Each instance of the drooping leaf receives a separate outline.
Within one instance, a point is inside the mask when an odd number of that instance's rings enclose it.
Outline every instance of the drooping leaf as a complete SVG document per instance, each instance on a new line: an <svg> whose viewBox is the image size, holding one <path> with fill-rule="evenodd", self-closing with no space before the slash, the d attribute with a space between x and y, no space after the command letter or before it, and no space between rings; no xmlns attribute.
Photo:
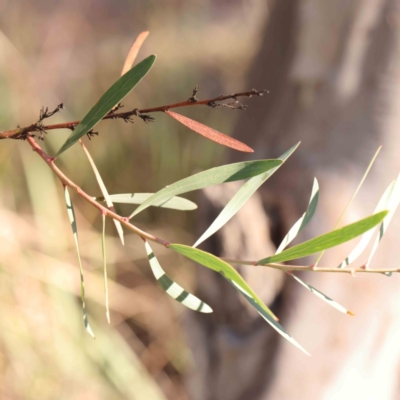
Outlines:
<svg viewBox="0 0 400 400"><path fill-rule="evenodd" d="M110 324L109 300L108 286L107 271L106 255L105 240L105 214L102 214L102 246L103 266L104 275L105 293L105 297L106 315L108 323Z"/></svg>
<svg viewBox="0 0 400 400"><path fill-rule="evenodd" d="M248 200L265 181L276 172L291 154L296 150L300 143L298 143L277 159L283 162L279 165L261 174L250 179L245 183L243 185L227 204L218 216L192 247L196 247L216 232L223 226L239 211Z"/></svg>
<svg viewBox="0 0 400 400"><path fill-rule="evenodd" d="M128 217L131 218L150 206L154 204L162 204L174 196L200 189L217 184L245 179L255 176L274 168L283 162L280 160L262 160L258 161L249 161L230 164L210 169L196 174L176 182L162 189L154 194L143 203Z"/></svg>
<svg viewBox="0 0 400 400"><path fill-rule="evenodd" d="M120 194L116 194L110 195L110 199L115 203L130 204L141 204L149 198L155 194L153 193L124 193ZM173 209L183 211L187 211L197 209L197 205L193 202L181 197L175 196L160 204L152 204L152 206L157 206L157 207ZM103 197L97 197L96 200L99 201L103 201L106 199Z"/></svg>
<svg viewBox="0 0 400 400"><path fill-rule="evenodd" d="M257 262L259 265L292 260L308 256L336 246L349 241L368 231L380 223L388 213L386 210L344 227L320 236L283 251L279 254L265 258Z"/></svg>
<svg viewBox="0 0 400 400"><path fill-rule="evenodd" d="M319 193L319 187L318 182L316 178L314 178L314 182L313 184L311 196L308 207L306 211L300 219L294 224L285 237L282 241L275 254L281 253L285 247L293 241L300 231L306 227L312 218L315 212L318 203Z"/></svg>
<svg viewBox="0 0 400 400"><path fill-rule="evenodd" d="M284 329L277 321L277 319L274 315L232 266L210 253L187 246L178 244L171 244L169 248L198 263L219 273L233 285L260 314L272 327L286 339L304 352L309 355L304 348L297 343Z"/></svg>
<svg viewBox="0 0 400 400"><path fill-rule="evenodd" d="M389 211L388 215L384 219L381 224L379 228L379 232L377 238L376 238L372 249L367 262L366 267L368 268L370 264L378 246L383 237L394 214L397 209L400 202L400 174L396 181L389 199L387 208Z"/></svg>
<svg viewBox="0 0 400 400"><path fill-rule="evenodd" d="M145 246L151 269L157 281L166 293L175 300L179 302L190 309L204 313L210 313L213 311L210 306L209 306L195 296L188 292L170 278L163 270L154 254L152 249L147 241L145 241Z"/></svg>
<svg viewBox="0 0 400 400"><path fill-rule="evenodd" d="M349 315L354 316L354 313L353 313L342 306L309 284L305 282L295 275L289 271L287 273L291 276L299 283L325 302L341 312Z"/></svg>
<svg viewBox="0 0 400 400"><path fill-rule="evenodd" d="M365 233L361 238L361 239L354 249L351 252L343 261L337 268L344 268L357 259L367 247L374 234L376 227L375 227ZM374 211L374 214L384 210L388 209L388 202L392 193L394 187L395 181L393 181L388 187L380 199Z"/></svg>
<svg viewBox="0 0 400 400"><path fill-rule="evenodd" d="M156 57L155 55L151 55L135 66L129 71L121 77L108 89L77 126L57 153L58 156L74 144L87 133L117 104L138 84L151 68L155 61Z"/></svg>
<svg viewBox="0 0 400 400"><path fill-rule="evenodd" d="M80 270L81 290L81 296L82 306L84 325L87 332L94 338L96 338L90 326L86 310L85 301L85 289L84 284L83 269L81 261L79 246L76 220L74 210L69 194L67 187L65 185L64 192L67 210L68 215L71 226L73 233L78 259L79 266Z"/></svg>
<svg viewBox="0 0 400 400"><path fill-rule="evenodd" d="M205 125L193 120L182 115L171 111L165 111L168 115L175 119L193 131L201 135L206 138L224 146L232 148L239 151L246 152L253 152L255 151L245 144L211 128Z"/></svg>
<svg viewBox="0 0 400 400"><path fill-rule="evenodd" d="M138 53L149 33L148 31L143 31L138 35L129 52L125 61L124 65L122 69L121 76L131 69L136 59Z"/></svg>
<svg viewBox="0 0 400 400"><path fill-rule="evenodd" d="M83 150L86 155L94 173L97 182L106 202L107 206L111 211L115 212L114 206L99 172L88 150L81 140L79 140ZM124 245L124 234L123 229L121 223L117 220L113 219L114 224L116 228L118 234L123 245Z"/></svg>

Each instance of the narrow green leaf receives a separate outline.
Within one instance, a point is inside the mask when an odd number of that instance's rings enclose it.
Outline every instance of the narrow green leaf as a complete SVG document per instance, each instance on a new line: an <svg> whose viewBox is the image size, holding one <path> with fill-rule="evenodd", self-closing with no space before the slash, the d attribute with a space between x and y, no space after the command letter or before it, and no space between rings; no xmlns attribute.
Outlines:
<svg viewBox="0 0 400 400"><path fill-rule="evenodd" d="M106 218L105 214L102 214L102 245L103 267L104 275L105 293L105 297L106 315L108 323L110 324L109 300L108 286L107 271L106 255L105 238L105 218Z"/></svg>
<svg viewBox="0 0 400 400"><path fill-rule="evenodd" d="M354 313L353 313L345 308L335 301L318 290L309 284L305 282L289 271L287 273L291 276L299 283L306 288L315 295L324 301L328 304L341 312L349 315L354 316Z"/></svg>
<svg viewBox="0 0 400 400"><path fill-rule="evenodd" d="M164 188L154 194L143 203L128 217L131 218L150 206L154 204L161 204L168 200L174 196L200 189L217 184L245 179L255 176L274 168L283 162L280 160L263 160L259 161L249 161L230 164L210 169L183 179Z"/></svg>
<svg viewBox="0 0 400 400"><path fill-rule="evenodd" d="M302 243L282 252L281 253L258 261L259 265L277 262L281 262L305 257L319 252L336 246L351 240L369 230L380 223L388 213L387 211L383 211L354 223Z"/></svg>
<svg viewBox="0 0 400 400"><path fill-rule="evenodd" d="M337 268L344 268L357 259L367 247L369 243L373 236L376 229L376 225L375 227L368 231L362 236L360 241L347 257L343 261ZM396 181L393 181L388 187L380 199L374 211L374 214L384 210L388 209L388 203L392 193Z"/></svg>
<svg viewBox="0 0 400 400"><path fill-rule="evenodd" d="M216 232L228 222L244 205L248 200L265 181L275 173L286 160L296 149L300 143L298 143L277 159L282 161L281 165L276 166L265 172L248 180L238 191L232 198L213 222L192 247L196 247Z"/></svg>
<svg viewBox="0 0 400 400"><path fill-rule="evenodd" d="M394 214L397 209L400 202L400 174L396 181L389 199L387 208L389 211L388 215L384 219L381 224L379 228L379 233L375 240L374 244L368 259L366 266L368 268L376 251L378 246L384 235L389 225Z"/></svg>
<svg viewBox="0 0 400 400"><path fill-rule="evenodd" d="M232 284L259 313L274 329L286 339L304 352L309 355L306 350L295 341L284 329L277 321L277 319L274 315L232 266L210 253L187 246L178 244L171 244L169 248L198 263L219 273Z"/></svg>
<svg viewBox="0 0 400 400"><path fill-rule="evenodd" d="M156 203L151 205L157 207L173 209L183 211L187 211L197 209L197 205L193 202L181 197L175 196L162 203ZM110 195L110 199L115 203L132 204L141 204L149 198L155 194L153 193L124 193L120 194L116 194ZM106 199L103 197L97 197L96 200L99 201L103 201Z"/></svg>
<svg viewBox="0 0 400 400"><path fill-rule="evenodd" d="M166 293L175 300L179 302L190 309L204 313L210 313L213 311L210 306L205 303L195 296L188 292L170 278L165 272L162 268L157 259L152 249L147 241L145 239L145 246L151 269L157 281Z"/></svg>
<svg viewBox="0 0 400 400"><path fill-rule="evenodd" d="M76 220L74 210L69 194L67 187L65 185L64 192L67 210L68 215L71 226L73 233L78 259L79 266L80 270L81 290L81 296L83 315L84 325L87 332L94 338L96 338L90 326L86 310L85 301L85 293L83 271L79 248L77 228Z"/></svg>
<svg viewBox="0 0 400 400"><path fill-rule="evenodd" d="M156 57L155 55L151 55L135 66L129 71L122 76L107 90L96 104L92 108L75 129L57 153L58 156L74 144L89 131L117 104L138 84L151 68L155 61Z"/></svg>
<svg viewBox="0 0 400 400"><path fill-rule="evenodd" d="M282 241L275 254L281 253L287 245L291 243L301 230L305 228L308 224L312 218L315 212L318 203L319 193L319 187L318 182L316 178L314 178L314 182L313 184L311 196L308 207L306 211L300 219L294 224L285 237Z"/></svg>
<svg viewBox="0 0 400 400"><path fill-rule="evenodd" d="M115 209L106 187L98 170L88 150L81 140L79 141L85 154L86 155L94 173L97 182L106 202L107 206L111 211L115 212ZM113 219L113 221L122 244L124 245L124 234L123 229L121 223L117 220Z"/></svg>

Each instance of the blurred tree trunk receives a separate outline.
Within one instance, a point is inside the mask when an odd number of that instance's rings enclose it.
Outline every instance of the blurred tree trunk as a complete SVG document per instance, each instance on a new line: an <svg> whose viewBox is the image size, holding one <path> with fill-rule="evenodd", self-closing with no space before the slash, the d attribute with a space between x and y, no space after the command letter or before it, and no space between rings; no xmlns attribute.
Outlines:
<svg viewBox="0 0 400 400"><path fill-rule="evenodd" d="M253 159L277 157L300 139L302 144L296 153L228 225L207 241L206 249L220 255L245 259L257 259L271 254L288 229L305 210L310 195L313 176L317 177L322 188L317 214L302 240L332 230L379 144L385 145L379 159L343 223L348 223L372 213L375 205L386 187L399 174L400 166L400 4L397 0L280 0L271 2L262 46L249 75L249 86L270 91L264 99L249 101L250 107L240 118L234 136L256 149ZM350 276L305 273L304 279L356 313L355 317L340 314L280 272L245 266L237 268L279 317L283 326L313 355L310 359L284 340L244 304L222 277L203 269L199 275L199 295L216 310L211 317L190 313L187 318L188 337L195 356L196 367L188 378L188 386L193 400L256 399L280 400L293 399L400 399L399 372L400 341L397 334L400 330L400 277L371 276L359 275L356 280ZM375 267L396 266L399 254L398 234L400 229L397 215L373 262ZM209 225L235 190L234 184L227 192L219 188L205 191L201 232ZM326 253L320 265L337 266L349 248ZM243 160L243 154L231 153L229 161Z"/></svg>

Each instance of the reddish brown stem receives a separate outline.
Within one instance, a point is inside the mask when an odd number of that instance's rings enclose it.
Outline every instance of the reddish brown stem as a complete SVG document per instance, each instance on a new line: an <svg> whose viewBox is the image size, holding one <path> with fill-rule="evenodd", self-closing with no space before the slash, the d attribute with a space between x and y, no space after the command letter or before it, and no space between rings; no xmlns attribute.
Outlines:
<svg viewBox="0 0 400 400"><path fill-rule="evenodd" d="M193 101L192 98L182 102L167 105L144 109L135 109L130 111L117 113L115 112L111 112L104 117L103 120L108 119L125 119L140 114L147 114L157 112L163 112L170 109L184 107L199 105L205 105L218 106L218 102L239 97L261 96L264 91L260 91L252 90L253 91L242 92L229 95L223 95L210 99ZM21 138L28 134L29 132L46 131L58 129L74 129L81 121L72 121L56 124L38 126L38 124L33 124L29 126L22 128L0 132L0 139Z"/></svg>

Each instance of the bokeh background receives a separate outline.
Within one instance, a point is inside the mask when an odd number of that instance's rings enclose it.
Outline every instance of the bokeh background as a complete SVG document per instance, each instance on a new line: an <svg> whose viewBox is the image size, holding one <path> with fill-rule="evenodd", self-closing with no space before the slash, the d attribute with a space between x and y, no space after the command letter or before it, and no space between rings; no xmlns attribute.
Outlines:
<svg viewBox="0 0 400 400"><path fill-rule="evenodd" d="M167 1L41 0L0 0L0 131L36 122L41 106L52 108L63 101L65 109L52 118L53 123L80 119L118 77L132 41L143 30L151 31L136 60L157 53L157 62L149 74L123 102L126 109L149 107L186 100L198 83L200 99L251 89L269 89L265 98L246 99L246 112L195 106L181 113L240 139L257 150L252 158L277 157L298 140L304 141L296 155L239 216L205 246L217 254L256 259L268 255L306 207L314 175L318 177L322 189L320 211L302 240L333 228L379 144L384 144L383 154L343 222L349 222L370 214L385 187L398 175L399 164L400 10L395 0L279 0L171 0ZM306 275L308 281L358 314L354 319L339 314L276 272L242 267L241 272L280 317L290 333L314 355L309 359L282 340L241 302L235 293L216 276L161 248L154 249L165 270L187 288L196 291L216 310L213 316L189 313L170 299L154 281L140 239L126 231L126 244L123 248L109 222L106 241L110 291L111 325L106 324L101 248L101 215L74 195L85 277L87 306L95 340L83 331L78 263L60 184L38 156L22 141L3 140L0 147L0 399L289 399L395 399L400 397L399 372L399 278ZM110 193L153 192L171 182L226 161L238 161L246 158L205 140L165 115L157 115L154 123L107 121L97 126L101 136L85 141ZM190 213L149 209L137 216L137 225L170 241L191 244L227 201L234 188L217 188L187 197L201 204L200 210ZM101 195L83 150L76 146L57 160L60 168L90 195ZM375 266L395 267L398 258L396 233L399 225L398 217L381 247ZM48 154L55 154L70 132L52 130L42 143ZM346 254L347 248L327 253L325 265L337 265ZM132 207L117 205L117 212L128 214Z"/></svg>

